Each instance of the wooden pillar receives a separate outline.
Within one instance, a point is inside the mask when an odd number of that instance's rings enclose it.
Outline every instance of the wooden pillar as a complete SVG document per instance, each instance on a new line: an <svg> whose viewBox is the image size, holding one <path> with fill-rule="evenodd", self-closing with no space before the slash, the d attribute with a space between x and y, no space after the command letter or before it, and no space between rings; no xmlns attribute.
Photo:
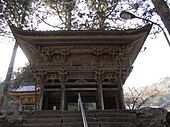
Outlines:
<svg viewBox="0 0 170 127"><path fill-rule="evenodd" d="M118 90L119 94L119 98L120 102L119 108L121 109L125 109L124 96L123 89L122 85L119 85L119 92Z"/></svg>
<svg viewBox="0 0 170 127"><path fill-rule="evenodd" d="M118 97L119 93L119 90L117 90L115 96L116 108L116 109L120 109L119 96Z"/></svg>
<svg viewBox="0 0 170 127"><path fill-rule="evenodd" d="M61 98L60 102L61 102L60 106L60 110L63 111L65 110L65 84L67 72L63 69L62 69L58 72L59 74L59 79L61 83Z"/></svg>
<svg viewBox="0 0 170 127"><path fill-rule="evenodd" d="M34 110L37 110L37 83L35 83L35 99L34 106Z"/></svg>
<svg viewBox="0 0 170 127"><path fill-rule="evenodd" d="M40 96L39 105L39 109L42 110L43 101L44 93L44 89L42 85L40 92Z"/></svg>
<svg viewBox="0 0 170 127"><path fill-rule="evenodd" d="M102 83L100 82L98 82L98 97L99 109L105 110L104 109L104 105L103 96Z"/></svg>
<svg viewBox="0 0 170 127"><path fill-rule="evenodd" d="M35 69L35 67L32 71L34 75L34 76L36 79L36 84L38 84L41 88L40 87L39 100L38 99L39 103L38 106L40 107L36 107L40 110L42 110L43 100L44 96L43 98L44 94L44 83L45 85L44 78L44 74L47 72L42 69ZM36 94L35 101L36 103L37 101L37 93L34 93ZM37 92L37 85L35 89L36 91Z"/></svg>
<svg viewBox="0 0 170 127"><path fill-rule="evenodd" d="M42 76L37 75L39 76L35 75L37 80L36 82L35 91L35 108L41 110L42 110L43 101L44 91L44 82L42 77L44 76L40 75ZM41 86L39 87L41 87L39 93L40 91L39 96L39 100L37 100L37 84ZM38 101L38 105L37 103Z"/></svg>
<svg viewBox="0 0 170 127"><path fill-rule="evenodd" d="M65 83L63 81L61 84L61 103L60 106L61 104L60 109L62 111L66 110L65 109Z"/></svg>
<svg viewBox="0 0 170 127"><path fill-rule="evenodd" d="M101 70L98 70L94 72L96 73L95 77L96 82L97 80L98 86L98 90L97 88L98 96L98 103L99 109L105 110L104 109L104 105L103 96L102 83L102 74L105 72Z"/></svg>
<svg viewBox="0 0 170 127"><path fill-rule="evenodd" d="M44 81L44 74L42 72L40 77L40 83L39 83L41 85L41 90L40 90L41 92L40 92L40 103L39 104L40 104L40 110L42 110L43 107L43 104L44 102L43 101L44 100L44 85L45 85L45 81ZM43 71L42 71L43 72ZM46 103L46 102L45 103ZM47 107L46 108L47 108Z"/></svg>

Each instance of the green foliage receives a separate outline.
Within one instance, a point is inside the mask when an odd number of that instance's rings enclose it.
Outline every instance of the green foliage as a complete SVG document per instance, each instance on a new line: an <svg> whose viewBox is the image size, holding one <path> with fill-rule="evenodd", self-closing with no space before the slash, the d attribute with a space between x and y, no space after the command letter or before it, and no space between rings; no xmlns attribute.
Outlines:
<svg viewBox="0 0 170 127"><path fill-rule="evenodd" d="M118 3L118 0L87 0L88 5L89 9L91 9L95 15L94 16L93 22L94 21L95 21L98 28L101 29L106 29L107 27L107 23L108 25L107 20L108 20L110 15L114 12L116 7Z"/></svg>
<svg viewBox="0 0 170 127"><path fill-rule="evenodd" d="M29 11L31 6L31 0L5 0L3 3L2 1L3 5L1 11L3 19L7 21L9 25L10 24L15 24L17 26L21 26L25 24L26 24L26 20L29 15Z"/></svg>
<svg viewBox="0 0 170 127"><path fill-rule="evenodd" d="M10 110L11 108L11 103L15 102L16 101L13 97L9 95L5 95L4 97L3 95L3 102L4 102L1 106L1 110ZM16 102L18 103L19 106L20 104L20 102ZM12 110L14 110L13 108Z"/></svg>
<svg viewBox="0 0 170 127"><path fill-rule="evenodd" d="M0 85L0 95L2 95L3 94L4 86L5 85L4 82L1 82Z"/></svg>
<svg viewBox="0 0 170 127"><path fill-rule="evenodd" d="M33 19L33 12L35 9L33 7L33 3L38 0L0 0L0 26L1 24L0 31L0 36L6 36L12 38L11 32L8 28L9 25L13 25L17 27L26 28L31 26L32 25L31 22Z"/></svg>
<svg viewBox="0 0 170 127"><path fill-rule="evenodd" d="M58 21L60 24L60 21L62 26L63 24L65 28L63 28L67 30L76 29L107 29L108 26L106 25L111 24L106 20L110 20L110 16L113 15L115 8L118 2L118 0L98 0L100 1L94 0L44 0L45 3L53 10L56 17L58 17Z"/></svg>
<svg viewBox="0 0 170 127"><path fill-rule="evenodd" d="M141 27L146 24L146 22L141 20L131 20L131 22L121 19L120 18L119 14L124 10L131 11L129 12L133 13L138 16L147 19L152 19L153 16L157 21L157 17L155 18L156 13L153 5L151 1L149 0L136 0L138 1L130 0L43 0L44 3L45 1L45 6L49 6L50 7L49 12L56 18L56 22L54 27L60 30L79 30L100 29L106 30L111 29L116 29L133 28L137 28Z"/></svg>
<svg viewBox="0 0 170 127"><path fill-rule="evenodd" d="M64 13L70 11L72 11L73 10L75 6L76 0L45 0L44 2L48 4L51 8L61 12L61 13L64 12Z"/></svg>
<svg viewBox="0 0 170 127"><path fill-rule="evenodd" d="M22 82L35 82L35 78L34 78L32 73L31 72L30 66L28 64L26 67L20 68L19 67L18 71L13 73L13 78L12 82L13 88L16 88L20 86Z"/></svg>
<svg viewBox="0 0 170 127"><path fill-rule="evenodd" d="M5 24L3 23L7 20L9 24L13 24L17 26L21 26L22 28L33 29L38 29L39 24L45 24L53 28L50 29L64 30L78 30L101 29L105 30L110 29L117 29L130 28L128 27L134 28L143 26L146 22L136 22L131 21L131 22L126 21L119 18L119 15L122 10L126 10L131 12L138 16L145 18L150 19L155 15L156 15L155 10L150 0L136 0L138 1L130 0L44 0L40 1L36 0L0 0L1 4L0 5L0 18L1 16L0 24Z"/></svg>
<svg viewBox="0 0 170 127"><path fill-rule="evenodd" d="M66 27L63 29L70 30L71 30L72 24L72 20L73 20L72 16L73 16L72 12L75 8L76 2L76 0L44 0L45 3L50 6L51 9L55 10L55 14L57 14L61 22L62 20L62 23L60 23Z"/></svg>

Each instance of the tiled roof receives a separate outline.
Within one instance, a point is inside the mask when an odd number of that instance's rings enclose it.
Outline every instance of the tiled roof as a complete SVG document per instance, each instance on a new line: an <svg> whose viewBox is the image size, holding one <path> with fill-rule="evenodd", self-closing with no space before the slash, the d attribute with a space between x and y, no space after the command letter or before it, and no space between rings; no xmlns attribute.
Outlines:
<svg viewBox="0 0 170 127"><path fill-rule="evenodd" d="M23 82L21 86L18 88L14 90L13 88L12 92L27 92L30 91L28 92L35 91L35 83L33 82Z"/></svg>
<svg viewBox="0 0 170 127"><path fill-rule="evenodd" d="M14 91L22 92L27 91L35 91L35 86L21 86L15 90L11 90Z"/></svg>

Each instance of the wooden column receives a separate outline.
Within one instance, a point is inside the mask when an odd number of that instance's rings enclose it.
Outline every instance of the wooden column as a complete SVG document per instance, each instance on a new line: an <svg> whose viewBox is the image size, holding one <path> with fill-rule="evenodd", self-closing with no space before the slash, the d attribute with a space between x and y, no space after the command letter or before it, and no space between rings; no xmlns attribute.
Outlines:
<svg viewBox="0 0 170 127"><path fill-rule="evenodd" d="M32 73L33 71L34 76L36 79L36 83L41 87L40 90L39 98L39 102L38 107L39 105L38 109L41 110L42 110L43 103L44 93L44 84L45 84L44 80L44 76L46 73L46 71L42 69L37 69L33 68ZM37 91L37 88L36 89ZM36 102L36 99L35 100Z"/></svg>
<svg viewBox="0 0 170 127"><path fill-rule="evenodd" d="M102 74L105 72L101 70L98 70L94 72L96 73L95 80L97 81L98 85L98 90L97 88L98 96L98 103L99 109L105 110L104 109L104 105L103 96L102 83Z"/></svg>
<svg viewBox="0 0 170 127"><path fill-rule="evenodd" d="M40 92L40 96L39 105L39 109L42 110L43 101L44 93L44 89L42 85Z"/></svg>
<svg viewBox="0 0 170 127"><path fill-rule="evenodd" d="M122 85L119 85L119 97L120 103L119 108L121 109L125 109L124 96L123 89Z"/></svg>
<svg viewBox="0 0 170 127"><path fill-rule="evenodd" d="M103 96L102 83L100 82L98 82L98 96L99 100L98 98L99 104L99 109L105 110L104 109L104 105Z"/></svg>
<svg viewBox="0 0 170 127"><path fill-rule="evenodd" d="M59 79L61 82L61 101L59 102L61 102L60 106L60 110L63 111L65 110L65 84L67 72L66 73L64 69L61 69L59 72Z"/></svg>
<svg viewBox="0 0 170 127"><path fill-rule="evenodd" d="M43 75L37 75L35 76L37 81L36 82L35 95L35 103L36 103L38 102L36 101L40 101L38 103L38 106L37 108L40 110L42 110L43 101L44 91L44 86ZM38 100L37 100L37 84L41 85L39 86L41 87L39 93L40 91L39 96L39 100Z"/></svg>
<svg viewBox="0 0 170 127"><path fill-rule="evenodd" d="M63 111L65 110L65 83L63 81L61 84L61 103L60 110Z"/></svg>
<svg viewBox="0 0 170 127"><path fill-rule="evenodd" d="M117 71L118 77L117 76L118 81L117 79L118 83L118 92L119 106L120 109L125 109L124 97L123 88L123 83L125 82L123 82L125 78L123 78L127 76L125 76L126 74L125 70L120 69Z"/></svg>
<svg viewBox="0 0 170 127"><path fill-rule="evenodd" d="M35 83L35 99L34 106L34 110L37 110L37 83Z"/></svg>
<svg viewBox="0 0 170 127"><path fill-rule="evenodd" d="M40 101L40 110L42 110L43 105L44 101L43 103L44 97L44 87L45 83L44 78L44 74L41 74L40 81L40 83L39 83L41 86ZM42 72L43 72L43 71L42 70ZM46 106L46 108L47 108L47 107Z"/></svg>
<svg viewBox="0 0 170 127"><path fill-rule="evenodd" d="M119 90L117 91L116 92L115 99L116 105L116 109L120 109L119 96L118 92L119 92Z"/></svg>

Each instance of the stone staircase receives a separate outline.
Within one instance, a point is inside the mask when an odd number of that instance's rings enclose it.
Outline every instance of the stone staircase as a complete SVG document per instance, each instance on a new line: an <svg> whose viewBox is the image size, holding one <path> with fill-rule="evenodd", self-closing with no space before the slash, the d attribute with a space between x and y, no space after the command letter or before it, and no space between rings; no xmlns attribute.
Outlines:
<svg viewBox="0 0 170 127"><path fill-rule="evenodd" d="M78 111L66 111L62 112L60 111L46 110L42 110L40 111L36 111L31 117L26 119L24 123L23 123L21 127L83 127L83 121L82 123L81 113ZM134 112L127 110L95 110L93 111L85 111L86 116L89 127L137 127L137 122L136 124L137 119L136 115Z"/></svg>

